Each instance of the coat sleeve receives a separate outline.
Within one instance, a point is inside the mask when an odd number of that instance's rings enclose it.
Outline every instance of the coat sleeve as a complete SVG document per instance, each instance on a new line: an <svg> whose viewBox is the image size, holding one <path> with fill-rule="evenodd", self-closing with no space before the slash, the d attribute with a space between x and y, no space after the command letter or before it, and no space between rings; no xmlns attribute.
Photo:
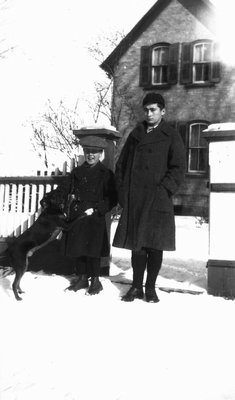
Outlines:
<svg viewBox="0 0 235 400"><path fill-rule="evenodd" d="M184 179L186 168L186 159L185 148L181 137L177 132L173 130L172 136L172 140L171 145L169 150L168 159L167 171L165 175L160 184L172 195L176 192L178 188Z"/></svg>
<svg viewBox="0 0 235 400"><path fill-rule="evenodd" d="M103 199L96 204L96 209L100 215L104 215L108 212L112 210L112 208L116 206L117 202L117 194L114 176L113 172L110 170L108 170L106 175L105 178L103 188Z"/></svg>

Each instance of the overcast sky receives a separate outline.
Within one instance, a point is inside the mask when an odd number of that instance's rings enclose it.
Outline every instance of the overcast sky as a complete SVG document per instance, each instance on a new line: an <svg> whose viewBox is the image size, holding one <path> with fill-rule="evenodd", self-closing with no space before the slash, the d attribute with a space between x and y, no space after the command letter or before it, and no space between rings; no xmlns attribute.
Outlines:
<svg viewBox="0 0 235 400"><path fill-rule="evenodd" d="M14 142L18 152L20 145L27 146L29 133L24 123L42 112L47 99L56 100L62 99L72 108L76 99L80 98L92 91L94 76L100 76L103 72L87 54L87 46L95 40L97 35L107 35L111 32L123 30L126 34L154 4L156 0L119 0L118 2L110 0L89 1L81 2L77 0L7 0L8 8L0 12L0 40L5 38L5 46L15 46L13 51L4 59L0 59L0 129L1 149L8 152ZM220 14L224 19L224 12L229 4L233 4L233 0L213 0L220 7ZM229 16L233 17L233 13L228 13L226 17L227 27Z"/></svg>
<svg viewBox="0 0 235 400"><path fill-rule="evenodd" d="M107 35L114 30L128 32L156 1L152 0L139 0L131 1L121 0L117 2L105 0L81 2L77 0L8 0L8 8L1 10L0 18L0 38L5 40L4 46L14 46L14 50L4 59L0 59L0 126L1 152L8 153L14 143L15 150L11 154L18 152L21 145L25 148L28 144L29 129L26 128L25 123L44 110L45 104L48 98L53 102L62 99L69 107L73 107L77 98L87 97L93 89L93 83L95 75L100 76L103 72L88 54L87 46L95 40L97 35Z"/></svg>

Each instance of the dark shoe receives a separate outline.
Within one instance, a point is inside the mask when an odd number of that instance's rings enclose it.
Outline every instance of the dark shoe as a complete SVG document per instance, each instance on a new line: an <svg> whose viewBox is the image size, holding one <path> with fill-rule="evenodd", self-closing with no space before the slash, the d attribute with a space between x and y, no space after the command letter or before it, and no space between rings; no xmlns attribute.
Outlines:
<svg viewBox="0 0 235 400"><path fill-rule="evenodd" d="M67 288L66 290L75 291L75 292L81 289L84 289L88 287L88 279L87 275L83 274L85 275L78 275L78 279Z"/></svg>
<svg viewBox="0 0 235 400"><path fill-rule="evenodd" d="M126 302L130 302L135 300L136 299L143 299L144 295L143 291L144 290L132 287L131 287L127 293L123 296L122 296L121 300Z"/></svg>
<svg viewBox="0 0 235 400"><path fill-rule="evenodd" d="M160 301L156 293L155 289L146 289L145 293L145 297L146 301L152 303L156 303Z"/></svg>
<svg viewBox="0 0 235 400"><path fill-rule="evenodd" d="M92 277L91 279L91 283L89 288L87 292L87 294L92 295L98 294L99 292L103 290L103 287L100 281L99 282L99 277Z"/></svg>

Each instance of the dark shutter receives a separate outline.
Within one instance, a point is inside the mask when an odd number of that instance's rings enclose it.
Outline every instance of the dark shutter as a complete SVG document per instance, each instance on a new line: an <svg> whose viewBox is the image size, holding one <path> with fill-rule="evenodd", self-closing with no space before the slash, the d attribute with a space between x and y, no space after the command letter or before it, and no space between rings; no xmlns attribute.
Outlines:
<svg viewBox="0 0 235 400"><path fill-rule="evenodd" d="M214 43L212 49L212 56L211 73L211 82L212 82L216 83L220 81L221 71L221 64L218 60L218 43Z"/></svg>
<svg viewBox="0 0 235 400"><path fill-rule="evenodd" d="M178 122L177 125L177 129L183 141L185 147L186 153L186 157L187 171L188 169L188 134L189 136L188 127L188 123L186 122Z"/></svg>
<svg viewBox="0 0 235 400"><path fill-rule="evenodd" d="M169 46L169 57L168 76L168 83L171 84L176 84L178 80L178 61L179 47L179 43L175 43Z"/></svg>
<svg viewBox="0 0 235 400"><path fill-rule="evenodd" d="M146 87L151 85L151 47L149 46L142 46L141 49L140 68L140 86Z"/></svg>
<svg viewBox="0 0 235 400"><path fill-rule="evenodd" d="M180 78L180 83L183 84L187 84L192 83L192 44L190 43L182 43L181 65Z"/></svg>

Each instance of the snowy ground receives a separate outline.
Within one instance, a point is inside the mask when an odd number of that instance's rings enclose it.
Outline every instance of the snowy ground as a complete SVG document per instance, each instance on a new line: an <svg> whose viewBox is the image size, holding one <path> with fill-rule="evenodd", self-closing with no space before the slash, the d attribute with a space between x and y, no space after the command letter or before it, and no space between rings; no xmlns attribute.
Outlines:
<svg viewBox="0 0 235 400"><path fill-rule="evenodd" d="M177 218L177 252L165 253L163 268L157 282L157 289L161 302L153 305L138 299L132 303L120 302L120 296L128 290L131 280L130 255L128 251L112 248L111 276L102 278L104 289L98 296L85 296L85 290L76 293L64 291L70 281L66 277L27 272L22 279L22 286L26 292L22 302L16 302L11 291L12 274L0 280L0 400L147 400L235 400L234 364L235 354L235 328L234 317L235 305L234 301L208 295L206 289L206 269L208 238L208 225L196 226L194 218Z"/></svg>

